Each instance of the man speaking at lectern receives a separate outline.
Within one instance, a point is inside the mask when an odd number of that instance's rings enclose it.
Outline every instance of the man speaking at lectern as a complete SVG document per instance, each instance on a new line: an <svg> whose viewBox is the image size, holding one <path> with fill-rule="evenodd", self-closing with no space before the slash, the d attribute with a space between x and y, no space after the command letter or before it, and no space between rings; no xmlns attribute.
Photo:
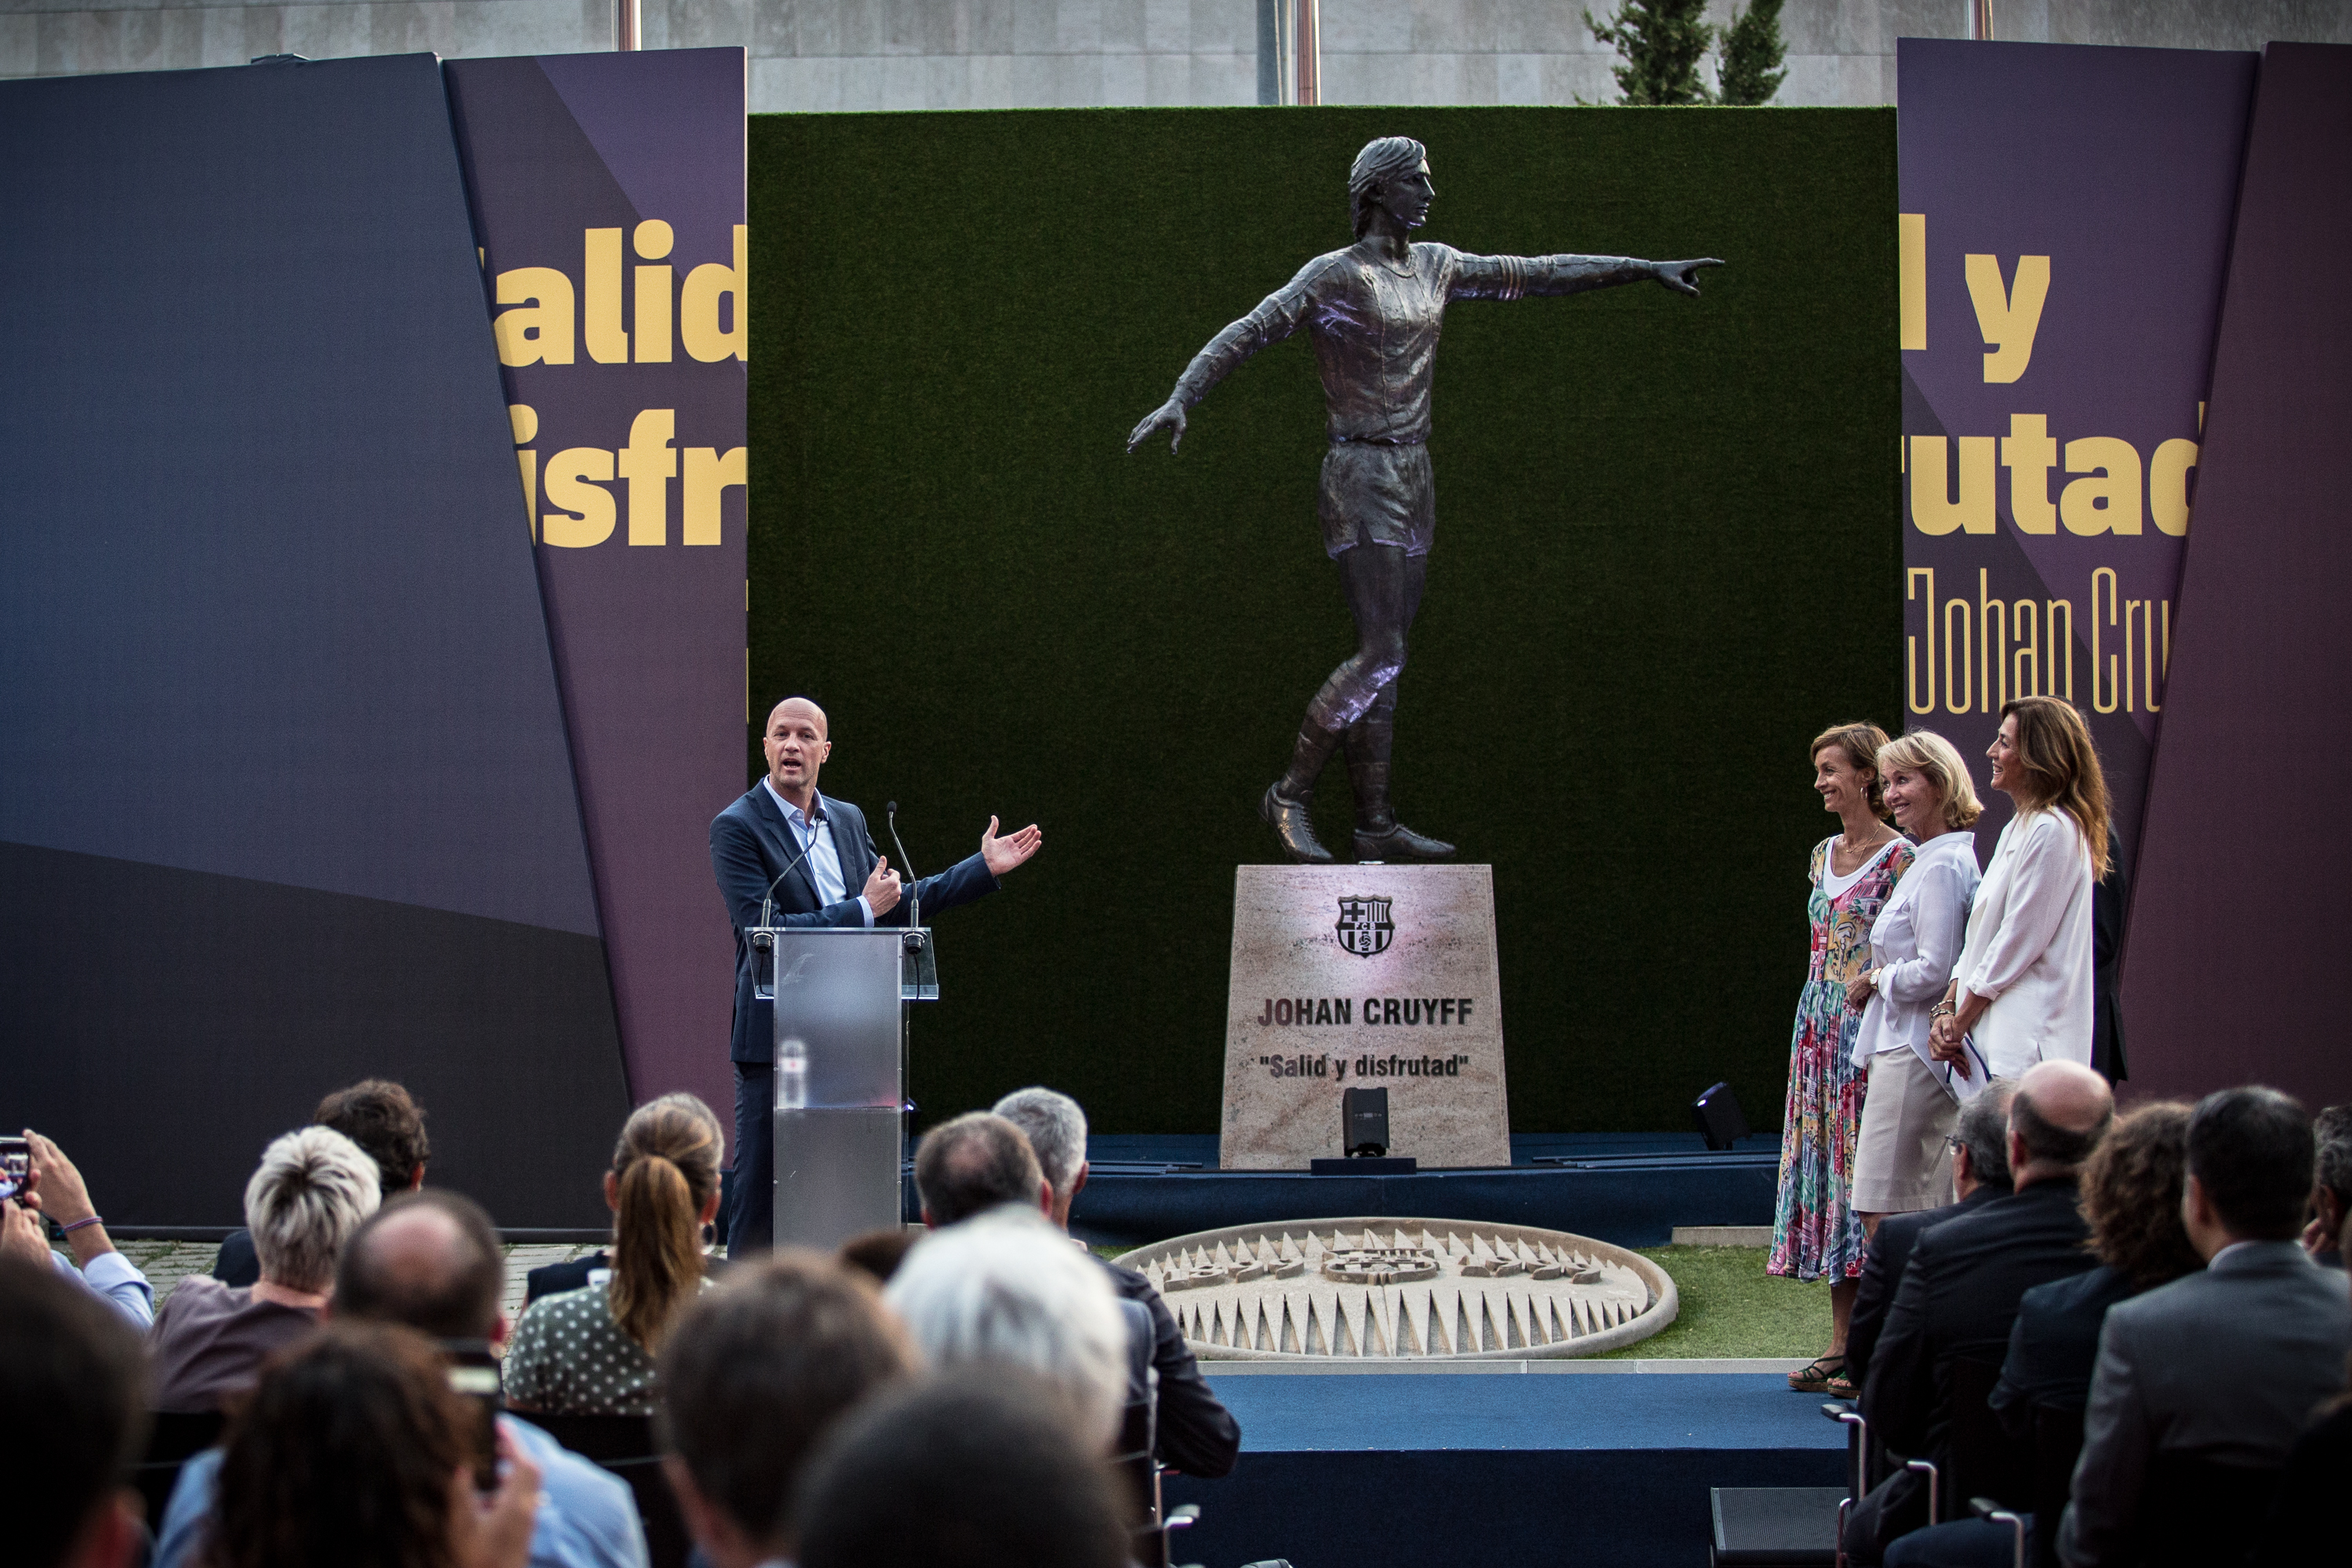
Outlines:
<svg viewBox="0 0 2352 1568"><path fill-rule="evenodd" d="M763 901L773 899L772 922L779 926L845 927L906 924L908 906L899 874L876 848L860 808L819 794L816 782L831 749L826 714L808 699L794 697L777 704L767 722L763 744L768 774L714 819L709 835L713 868L735 930L737 973L730 1052L736 1073L735 1202L728 1238L730 1258L771 1247L772 1232L772 1019L771 1005L753 997L753 963L745 931L761 922ZM977 854L915 885L926 918L993 891L1002 875L1029 859L1042 845L1042 832L1034 825L1001 837L992 816Z"/></svg>

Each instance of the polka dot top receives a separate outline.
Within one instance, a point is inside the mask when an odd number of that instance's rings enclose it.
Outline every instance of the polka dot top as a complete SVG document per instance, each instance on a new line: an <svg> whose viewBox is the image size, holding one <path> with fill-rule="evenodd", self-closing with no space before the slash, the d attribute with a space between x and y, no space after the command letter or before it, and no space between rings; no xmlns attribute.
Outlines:
<svg viewBox="0 0 2352 1568"><path fill-rule="evenodd" d="M525 1311L503 1364L502 1379L506 1401L519 1408L562 1415L586 1414L651 1415L656 1405L656 1360L612 1319L604 1281L581 1289L544 1297Z"/></svg>

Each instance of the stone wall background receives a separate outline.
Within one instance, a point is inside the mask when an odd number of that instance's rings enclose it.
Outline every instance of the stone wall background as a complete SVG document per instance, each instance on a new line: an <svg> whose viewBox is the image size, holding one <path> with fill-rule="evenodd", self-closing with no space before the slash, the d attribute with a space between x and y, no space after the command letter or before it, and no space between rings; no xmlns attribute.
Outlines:
<svg viewBox="0 0 2352 1568"><path fill-rule="evenodd" d="M746 46L751 55L750 108L775 111L1246 104L1257 100L1258 0L642 0L646 47ZM329 0L310 4L205 4L200 0L0 0L0 78L237 65L269 52L327 58L430 50L448 58L583 51L611 47L611 0ZM1595 43L1582 21L1582 0L1324 0L1323 32L1327 100L1337 103L1467 104L1565 103L1613 98L1612 53ZM1996 36L2010 40L2255 50L2269 39L2352 43L2352 0L1992 0ZM1776 101L1795 106L1894 103L1895 38L1966 36L1969 0L1787 0L1782 24L1790 73ZM1710 0L1709 16L1726 21L1733 0Z"/></svg>

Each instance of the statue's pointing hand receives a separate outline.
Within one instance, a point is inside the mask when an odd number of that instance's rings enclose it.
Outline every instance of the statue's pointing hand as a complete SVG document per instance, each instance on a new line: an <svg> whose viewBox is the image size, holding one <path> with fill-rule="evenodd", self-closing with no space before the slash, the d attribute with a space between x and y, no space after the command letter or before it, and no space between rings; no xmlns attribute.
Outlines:
<svg viewBox="0 0 2352 1568"><path fill-rule="evenodd" d="M1180 398L1173 396L1148 416L1136 426L1128 440L1126 449L1130 454L1159 430L1170 431L1171 456L1177 451L1187 426L1184 405Z"/></svg>
<svg viewBox="0 0 2352 1568"><path fill-rule="evenodd" d="M1653 264L1657 280L1670 289L1696 298L1700 292L1694 279L1697 268L1724 266L1725 262L1717 258L1696 259L1658 262Z"/></svg>

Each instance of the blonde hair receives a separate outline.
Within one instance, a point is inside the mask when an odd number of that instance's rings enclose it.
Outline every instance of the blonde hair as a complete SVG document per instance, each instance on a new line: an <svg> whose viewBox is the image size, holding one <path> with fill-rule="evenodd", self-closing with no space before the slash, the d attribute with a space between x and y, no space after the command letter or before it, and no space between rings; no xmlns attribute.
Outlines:
<svg viewBox="0 0 2352 1568"><path fill-rule="evenodd" d="M709 1105L689 1093L671 1093L636 1109L623 1129L612 1161L618 1189L611 1278L606 1288L608 1310L614 1323L648 1352L656 1351L674 1319L698 1290L705 1268L700 1239L700 1210L718 1188L723 1134Z"/></svg>
<svg viewBox="0 0 2352 1568"><path fill-rule="evenodd" d="M315 1124L280 1136L268 1145L245 1192L245 1214L263 1277L276 1284L304 1292L321 1291L331 1284L345 1242L381 1205L380 1170L375 1161L343 1133Z"/></svg>
<svg viewBox="0 0 2352 1568"><path fill-rule="evenodd" d="M1982 805L1974 791L1968 767L1957 749L1945 737L1929 731L1914 731L1886 743L1878 753L1877 765L1882 780L1893 768L1901 767L1920 773L1937 790L1943 807L1944 826L1950 830L1969 829L1982 815Z"/></svg>
<svg viewBox="0 0 2352 1568"><path fill-rule="evenodd" d="M1877 765L1877 756L1888 743L1888 737L1876 724L1866 721L1854 721L1832 726L1815 737L1808 752L1809 760L1816 759L1822 751L1835 746L1855 770L1867 770L1871 775L1866 799L1872 814L1882 817L1885 816L1882 777Z"/></svg>
<svg viewBox="0 0 2352 1568"><path fill-rule="evenodd" d="M2060 699L2031 695L2004 703L2001 714L2017 719L2016 756L2031 784L2030 792L2013 792L2021 815L2053 808L2064 812L2081 831L2095 879L2104 879L2110 868L2107 848L2111 811L2109 796L2092 736L2077 709Z"/></svg>

